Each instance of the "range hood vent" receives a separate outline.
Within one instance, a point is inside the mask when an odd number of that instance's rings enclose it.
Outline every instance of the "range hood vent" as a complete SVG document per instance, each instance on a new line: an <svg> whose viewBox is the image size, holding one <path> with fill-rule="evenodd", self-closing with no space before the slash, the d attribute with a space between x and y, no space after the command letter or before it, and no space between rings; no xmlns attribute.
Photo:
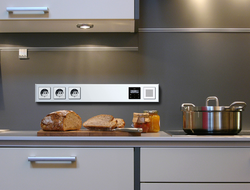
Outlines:
<svg viewBox="0 0 250 190"><path fill-rule="evenodd" d="M135 20L138 16L139 8L139 0L81 0L83 1L75 0L67 1L55 0L33 1L28 1L27 3L24 1L16 1L16 3L11 2L8 0L1 0L0 5L0 33L49 32L125 32L135 32Z"/></svg>

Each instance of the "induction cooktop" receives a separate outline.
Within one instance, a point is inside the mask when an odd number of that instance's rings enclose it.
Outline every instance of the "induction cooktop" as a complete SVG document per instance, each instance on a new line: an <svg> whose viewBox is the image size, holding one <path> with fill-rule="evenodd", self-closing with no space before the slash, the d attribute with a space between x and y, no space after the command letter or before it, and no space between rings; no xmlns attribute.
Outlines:
<svg viewBox="0 0 250 190"><path fill-rule="evenodd" d="M189 135L189 134L187 134L182 130L166 130L163 132L165 132L170 135L173 136L185 135ZM240 135L250 135L250 130L243 130L237 134L237 136ZM193 134L195 135L190 135L191 136L199 136L197 135ZM229 136L233 136L235 135L231 135ZM201 136L203 135L198 135ZM216 136L218 136L217 134Z"/></svg>

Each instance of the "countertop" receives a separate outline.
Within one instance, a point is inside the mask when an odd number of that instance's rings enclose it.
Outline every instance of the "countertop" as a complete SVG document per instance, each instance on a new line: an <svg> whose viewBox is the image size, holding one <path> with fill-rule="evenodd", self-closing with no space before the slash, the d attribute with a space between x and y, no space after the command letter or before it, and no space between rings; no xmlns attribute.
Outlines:
<svg viewBox="0 0 250 190"><path fill-rule="evenodd" d="M78 148L85 147L250 147L250 133L244 133L237 135L172 135L167 133L163 131L156 133L144 133L140 136L130 136L126 137L108 136L103 137L97 136L81 136L83 137L73 136L62 137L54 136L37 136L37 131L8 131L0 130L0 147L80 147Z"/></svg>

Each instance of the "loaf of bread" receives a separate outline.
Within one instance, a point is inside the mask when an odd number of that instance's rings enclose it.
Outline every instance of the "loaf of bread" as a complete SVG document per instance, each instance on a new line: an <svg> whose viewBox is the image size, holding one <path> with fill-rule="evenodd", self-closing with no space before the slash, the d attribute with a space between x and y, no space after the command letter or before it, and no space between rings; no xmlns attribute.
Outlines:
<svg viewBox="0 0 250 190"><path fill-rule="evenodd" d="M83 123L83 126L88 129L91 130L110 130L118 127L122 128L126 125L125 124L124 120L119 118L115 118L111 115L104 114L100 114L100 115L95 116L89 119Z"/></svg>
<svg viewBox="0 0 250 190"><path fill-rule="evenodd" d="M75 111L69 110L60 110L58 111L52 112L42 119L41 124L41 128L45 131L61 131L76 130L80 130L82 125L82 121L79 115L74 112Z"/></svg>

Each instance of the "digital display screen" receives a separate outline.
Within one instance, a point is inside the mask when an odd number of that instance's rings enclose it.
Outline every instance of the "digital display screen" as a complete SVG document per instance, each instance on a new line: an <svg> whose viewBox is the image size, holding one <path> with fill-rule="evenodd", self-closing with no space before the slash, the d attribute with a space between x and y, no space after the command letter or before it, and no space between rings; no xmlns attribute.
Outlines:
<svg viewBox="0 0 250 190"><path fill-rule="evenodd" d="M129 95L129 99L140 99L140 87L129 87L129 91L127 92L129 92L128 97Z"/></svg>
<svg viewBox="0 0 250 190"><path fill-rule="evenodd" d="M139 93L139 90L130 90L130 93Z"/></svg>

